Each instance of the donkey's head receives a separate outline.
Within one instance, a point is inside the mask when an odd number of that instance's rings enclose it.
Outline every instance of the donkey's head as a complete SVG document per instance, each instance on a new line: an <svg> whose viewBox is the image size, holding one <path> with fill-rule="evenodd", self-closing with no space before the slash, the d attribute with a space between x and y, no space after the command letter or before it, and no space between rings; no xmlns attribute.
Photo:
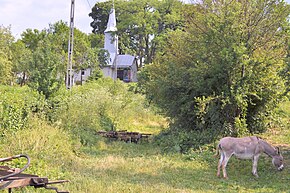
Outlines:
<svg viewBox="0 0 290 193"><path fill-rule="evenodd" d="M275 167L280 171L282 171L284 167L283 162L283 158L280 151L278 147L277 146L276 153L277 154L272 157L272 162Z"/></svg>

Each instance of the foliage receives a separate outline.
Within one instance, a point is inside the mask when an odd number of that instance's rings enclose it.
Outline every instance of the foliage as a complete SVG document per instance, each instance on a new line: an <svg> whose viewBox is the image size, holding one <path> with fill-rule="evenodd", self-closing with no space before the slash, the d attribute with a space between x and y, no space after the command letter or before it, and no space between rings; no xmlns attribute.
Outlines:
<svg viewBox="0 0 290 193"><path fill-rule="evenodd" d="M141 95L128 91L128 85L120 81L115 81L108 79L101 78L96 81L92 81L88 82L82 86L73 87L71 91L71 95L66 95L64 91L62 98L60 94L56 96L61 100L51 98L60 102L51 118L51 119L61 124L62 127L75 132L75 136L79 136L83 144L91 144L92 138L95 135L96 131L103 130L126 130L133 131L138 130L139 122L154 122L157 116L150 112L148 108L144 107L145 99ZM158 124L163 124L163 121Z"/></svg>
<svg viewBox="0 0 290 193"><path fill-rule="evenodd" d="M52 95L57 92L61 85L63 84L66 73L67 63L67 53L69 32L69 28L65 22L60 21L53 24L50 24L48 29L40 31L35 29L35 30L28 29L22 33L21 39L14 43L13 57L14 69L15 74L21 75L20 80L21 85L25 84L27 78L28 85L32 88L36 89L39 93L44 94L47 99ZM98 57L99 49L95 47L96 42L98 38L89 36L75 28L74 33L74 42L75 44L73 52L73 69L77 71L88 68L91 68L94 75L95 79L101 77L100 70L98 63Z"/></svg>
<svg viewBox="0 0 290 193"><path fill-rule="evenodd" d="M288 95L289 100L290 98L290 42L288 39L288 45L285 46L288 46L287 53L287 57L286 55L285 61L287 66L285 68L282 72L281 75L285 77L286 81L286 86L287 86L285 94L286 96ZM284 28L285 32L286 30L289 35L290 33L290 27L286 25Z"/></svg>
<svg viewBox="0 0 290 193"><path fill-rule="evenodd" d="M47 177L52 180L57 179L63 179L67 178L67 174L68 172L63 169L64 165L68 165L74 155L73 156L74 145L78 145L78 142L72 141L69 134L59 128L50 126L47 123L36 116L31 116L27 123L27 128L8 133L1 141L1 147L2 157L8 157L14 155L20 154L24 154L28 155L31 159L31 163L29 167L25 172L26 173L34 174L38 175L42 177ZM25 164L20 162L21 161L17 159L11 163L10 162L11 167L16 167L21 168ZM50 192L48 191L44 191L38 190L41 192ZM31 191L36 192L32 188ZM30 192L28 187L28 190L25 191Z"/></svg>
<svg viewBox="0 0 290 193"><path fill-rule="evenodd" d="M104 44L104 34L94 34L92 33L88 35L88 38L90 42L91 46L91 48L103 48Z"/></svg>
<svg viewBox="0 0 290 193"><path fill-rule="evenodd" d="M11 60L12 56L11 46L14 39L12 35L9 27L0 26L0 75L1 79L0 80L0 84L10 84L12 81L12 64Z"/></svg>
<svg viewBox="0 0 290 193"><path fill-rule="evenodd" d="M226 181L215 176L217 159L213 157L215 144L205 145L200 145L197 150L190 149L184 154L177 153L185 146L180 146L179 139L184 138L189 133L169 130L174 133L167 138L177 143L173 146L169 143L164 147L164 137L153 143L142 141L138 144L126 143L118 141L110 141L95 135L96 127L87 121L98 123L99 117L98 110L93 109L100 103L110 119L107 124L111 124L113 108L119 109L121 104L127 104L118 117L127 116L125 126L131 126L134 131L154 133L158 130L163 130L163 118L155 115L155 109L149 108L144 108L144 98L127 91L127 89L134 90L134 86L110 80L102 79L95 82L76 87L69 91L63 87L56 93L49 98L51 112L45 108L44 97L33 91L26 86L22 87L0 86L0 115L4 114L2 104L10 104L14 107L24 108L27 112L50 113L50 122L46 122L43 116L38 116L34 113L30 113L24 127L6 133L0 140L0 150L3 158L22 153L30 155L31 161L30 167L24 172L42 177L47 177L51 180L70 180L70 183L58 184L59 190L67 190L71 192L150 192L237 192L287 192L289 188L287 182L290 167L285 167L283 172L275 172L270 159L266 156L261 155L258 167L260 178L256 179L251 174L252 162L231 158L227 168L230 179ZM289 125L283 129L270 131L260 136L280 146L287 166L290 164L289 143L290 132ZM285 120L289 122L289 100L277 109ZM14 190L18 192L36 192L33 186ZM11 163L11 167L23 167L24 161L16 160ZM115 122L118 129L127 129L119 124L124 122ZM188 135L196 135L195 140L202 136L193 131ZM37 189L37 192L51 192L51 190ZM172 152L165 154L163 147ZM92 129L84 126L92 125Z"/></svg>
<svg viewBox="0 0 290 193"><path fill-rule="evenodd" d="M289 6L282 2L265 1L256 2L232 1L204 1L196 6L197 11L192 17L185 31L179 31L171 32L168 38L168 48L163 56L159 57L153 64L145 67L144 72L139 78L142 89L147 95L148 99L156 103L172 120L172 129L182 133L184 132L211 133L203 142L213 141L218 135L228 135L235 136L263 132L268 128L273 116L273 110L281 100L285 90L285 81L279 74L285 67L284 60L287 48L285 45L287 34L280 26L285 25L289 12ZM188 139L181 139L178 143L186 144ZM191 139L195 141L196 134Z"/></svg>
<svg viewBox="0 0 290 193"><path fill-rule="evenodd" d="M165 46L165 35L169 31L183 28L185 20L184 21L185 7L181 2L176 0L162 1L152 0L148 1L136 0L130 1L118 1L114 3L115 6L117 23L119 42L119 52L122 54L128 54L137 55L140 65L151 63L155 57ZM96 3L89 15L94 20L91 24L94 33L99 34L103 34L106 28L110 11L112 8L112 1L102 2Z"/></svg>
<svg viewBox="0 0 290 193"><path fill-rule="evenodd" d="M45 109L46 104L43 97L37 93L26 87L19 88L15 87L1 86L0 89L0 133L2 137L10 133L14 133L19 130L27 128L29 119L33 114L41 112Z"/></svg>
<svg viewBox="0 0 290 193"><path fill-rule="evenodd" d="M109 62L109 58L110 54L109 54L108 50L102 49L101 48L98 54L98 60L100 64L101 67L106 66Z"/></svg>
<svg viewBox="0 0 290 193"><path fill-rule="evenodd" d="M58 68L62 65L61 59L61 55L56 52L48 39L44 39L44 40L39 42L39 47L35 50L29 69L29 86L45 96L46 99L50 97L53 93L57 91L63 83L63 76L58 72L60 72Z"/></svg>
<svg viewBox="0 0 290 193"><path fill-rule="evenodd" d="M92 8L92 12L88 14L94 21L90 24L93 29L92 32L98 34L103 34L107 26L108 18L109 18L110 10L112 7L112 2L108 1L104 1L106 2L98 3Z"/></svg>
<svg viewBox="0 0 290 193"><path fill-rule="evenodd" d="M21 40L25 45L26 47L32 51L34 51L36 50L38 46L38 42L45 38L46 34L46 31L44 30L40 31L36 29L32 30L33 29L26 29L21 35Z"/></svg>
<svg viewBox="0 0 290 193"><path fill-rule="evenodd" d="M91 43L88 35L84 33L77 29L74 29L74 36L73 59L73 69L78 70L96 66L97 60L95 59L98 52L96 48L91 46ZM48 30L48 35L50 36L50 40L57 49L58 52L63 54L63 58L65 58L63 67L62 67L64 71L66 70L67 58L68 42L69 32L69 28L65 22L61 21L60 21L53 24L50 24L50 28ZM92 41L94 40L93 36L92 38L91 36Z"/></svg>
<svg viewBox="0 0 290 193"><path fill-rule="evenodd" d="M286 192L290 189L287 181L289 177L289 166L284 171L275 173L270 159L266 156L261 156L259 164L260 179L251 177L251 162L231 159L228 165L229 180L225 181L215 176L217 159L213 158L214 140L219 133L230 135L242 135L246 132L264 130L264 125L272 114L269 110L274 109L285 91L282 79L278 75L285 66L279 54L285 51L278 41L284 41L284 31L274 31L276 23L270 18L262 20L265 26L254 25L248 47L260 45L249 53L247 46L241 43L237 34L245 32L242 27L234 31L228 30L244 24L242 20L255 21L245 17L235 24L232 14L222 17L199 6L197 14L185 13L194 18L184 18L194 23L185 30L177 30L161 38L170 43L168 49L162 50L157 61L146 67L141 75L141 91L147 94L149 105L142 95L138 94L134 84L124 84L118 81L100 78L68 91L63 85L52 91L49 83L40 88L47 89L49 97L44 96L26 86L20 87L0 86L0 131L2 136L0 142L1 154L5 157L21 153L28 154L32 160L31 166L25 172L54 179L68 179L71 183L64 184L61 189L66 189L72 192L223 192ZM29 69L32 77L47 70L52 74L52 80L61 76L65 68L65 35L59 35L56 31L67 29L61 25L44 32L29 35L36 35L31 42L24 43L30 50L25 50L22 43L16 42L12 47L12 57L4 58L8 73L25 71L25 64L35 64L35 69ZM151 102L157 103L172 120L170 127L155 138L154 143L143 141L139 144L132 144L115 141L109 141L97 136L96 131L113 129L157 133L166 126L166 120L157 114ZM272 129L260 136L281 146L286 165L290 165L289 142L289 101L281 105L278 111L282 122L286 124L286 128ZM88 44L85 39L75 60L85 67L91 64L86 62ZM250 10L249 17L264 16L259 10L252 10L245 6L245 10ZM15 191L28 192L35 192L32 186ZM47 58L50 68L42 71L41 67ZM220 13L219 6L215 6L214 13ZM262 126L249 125L254 120ZM15 160L16 168L23 162ZM283 14L285 10L277 10L276 14ZM39 188L38 192L50 192ZM282 76L286 75L288 71L282 71ZM265 31L264 37L258 38ZM4 72L1 65L0 71ZM253 39L259 39L258 43ZM22 60L27 56L28 60ZM194 150L187 147L195 147Z"/></svg>
<svg viewBox="0 0 290 193"><path fill-rule="evenodd" d="M32 53L30 49L26 48L25 44L20 39L12 44L12 55L13 53L12 59L14 76L18 77L17 78L16 83L20 84L22 86L26 84L27 77L29 72L29 65L32 59Z"/></svg>
<svg viewBox="0 0 290 193"><path fill-rule="evenodd" d="M289 168L285 167L284 171L280 172L276 172L272 165L271 160L267 155L261 155L258 166L260 177L256 178L252 176L251 171L252 164L250 160L242 160L231 158L228 164L227 169L229 176L229 180L224 180L216 177L216 166L218 159L213 157L214 153L214 144L202 146L197 150L192 149L185 154L175 153L163 153L159 146L149 143L132 144L116 141L108 141L93 135L95 141L93 146L83 146L72 138L73 134L58 127L53 127L40 120L34 119L30 122L30 129L18 131L15 135L9 135L6 139L0 141L0 147L3 157L9 156L20 153L27 153L31 158L31 164L25 173L35 174L42 177L47 177L52 180L66 179L71 181L68 183L55 185L61 190L67 190L71 192L78 192L82 193L89 192L128 192L153 193L158 192L165 193L186 192L190 193L199 192L265 192L273 193L278 192L287 192L289 188L287 181L289 176ZM275 141L288 146L282 147L282 152L288 166L290 157L289 150L289 140L290 132L289 128L278 134L267 133L267 140L276 139ZM33 187L19 189L14 191L31 192L36 192ZM37 192L52 192L49 190L37 189Z"/></svg>

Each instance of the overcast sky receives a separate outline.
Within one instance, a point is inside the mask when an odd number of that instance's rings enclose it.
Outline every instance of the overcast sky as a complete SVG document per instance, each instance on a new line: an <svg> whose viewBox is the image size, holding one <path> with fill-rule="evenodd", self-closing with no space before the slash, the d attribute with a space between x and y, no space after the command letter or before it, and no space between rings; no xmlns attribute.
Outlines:
<svg viewBox="0 0 290 193"><path fill-rule="evenodd" d="M15 37L19 38L22 32L29 28L41 30L48 27L48 25L56 22L62 20L68 23L70 16L70 8L71 0L0 0L0 24L7 28L10 24L11 26L12 33ZM91 12L91 7L93 7L95 3L103 0L75 0L75 19L74 21L75 27L86 33L90 33L92 29L90 26L90 22L92 22L92 18L87 15ZM286 0L289 4L290 0ZM191 1L189 0L183 0L186 1Z"/></svg>

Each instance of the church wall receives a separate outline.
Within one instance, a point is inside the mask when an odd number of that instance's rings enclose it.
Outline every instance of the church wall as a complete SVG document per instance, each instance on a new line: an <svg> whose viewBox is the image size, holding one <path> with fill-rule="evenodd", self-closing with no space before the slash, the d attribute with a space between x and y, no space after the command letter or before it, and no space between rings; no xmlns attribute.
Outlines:
<svg viewBox="0 0 290 193"><path fill-rule="evenodd" d="M104 77L111 77L111 78L115 77L114 72L114 70L110 67L105 67L101 69L103 73Z"/></svg>
<svg viewBox="0 0 290 193"><path fill-rule="evenodd" d="M132 82L137 82L138 81L137 78L137 62L135 58L134 63L131 67L132 75L131 74Z"/></svg>

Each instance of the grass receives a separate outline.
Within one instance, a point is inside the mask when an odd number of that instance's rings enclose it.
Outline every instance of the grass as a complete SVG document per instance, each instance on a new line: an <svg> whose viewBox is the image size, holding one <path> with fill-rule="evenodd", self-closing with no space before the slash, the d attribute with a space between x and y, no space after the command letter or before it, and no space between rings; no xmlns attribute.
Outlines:
<svg viewBox="0 0 290 193"><path fill-rule="evenodd" d="M281 172L276 171L271 163L271 159L264 155L259 160L258 168L259 178L255 178L251 173L252 164L250 160L239 160L231 157L227 168L229 180L216 177L216 173L218 158L213 157L215 152L206 146L197 151L193 150L187 154L171 153L165 153L156 144L144 141L139 144L132 144L119 141L112 141L96 136L94 144L87 146L83 146L75 140L72 141L71 136L66 132L60 129L49 126L42 122L34 121L29 131L25 130L20 131L13 136L7 136L6 140L2 142L0 148L4 157L16 154L17 152L29 154L32 159L32 165L26 172L42 176L46 176L50 179L54 180L59 179L67 179L71 182L61 185L57 185L62 190L68 190L72 193L174 193L217 192L274 192L285 193L290 192L289 186L290 178L290 131L289 124L280 130L273 129L261 136L275 145L281 145L286 165L285 169ZM13 190L16 192L43 192L48 193L53 191L41 189L27 188ZM290 114L288 110L290 109L285 107L283 111L284 115L283 120L289 123ZM139 131L149 132L156 128L156 124L152 123ZM290 102L284 105L290 107Z"/></svg>
<svg viewBox="0 0 290 193"><path fill-rule="evenodd" d="M70 192L99 193L107 192L118 193L157 193L155 192L165 193L217 192L289 192L290 154L288 153L284 155L288 164L283 172L279 172L275 171L269 158L264 155L260 160L258 170L260 178L256 178L251 175L251 161L241 160L233 158L229 161L228 169L229 181L216 177L216 167L218 159L213 157L214 152L206 151L194 152L184 155L176 153L168 154L163 154L159 148L149 143L137 144L129 144L117 141L110 142L105 140L100 140L96 146L82 148L78 157L74 157L69 164L65 163L60 169L60 171L66 171L62 177L71 181L63 186L62 189L70 190ZM35 192L35 189L26 189L26 192ZM48 191L36 190L39 192L50 192Z"/></svg>
<svg viewBox="0 0 290 193"><path fill-rule="evenodd" d="M74 160L73 176L79 178L75 179L69 179L75 182L67 185L71 192L135 192L145 193L168 192L180 192L184 193L197 192L289 192L289 175L290 169L287 165L283 172L276 172L271 164L271 160L263 155L259 164L259 172L260 178L256 178L251 175L251 161L239 160L234 158L230 160L228 167L228 174L231 179L227 180L216 177L216 165L218 160L212 157L213 152L192 152L186 155L176 154L162 154L161 150L150 144L128 144L120 142L101 142L106 144L101 149L92 147L90 156L85 155L81 156L76 160ZM290 155L286 154L285 158L289 161Z"/></svg>

